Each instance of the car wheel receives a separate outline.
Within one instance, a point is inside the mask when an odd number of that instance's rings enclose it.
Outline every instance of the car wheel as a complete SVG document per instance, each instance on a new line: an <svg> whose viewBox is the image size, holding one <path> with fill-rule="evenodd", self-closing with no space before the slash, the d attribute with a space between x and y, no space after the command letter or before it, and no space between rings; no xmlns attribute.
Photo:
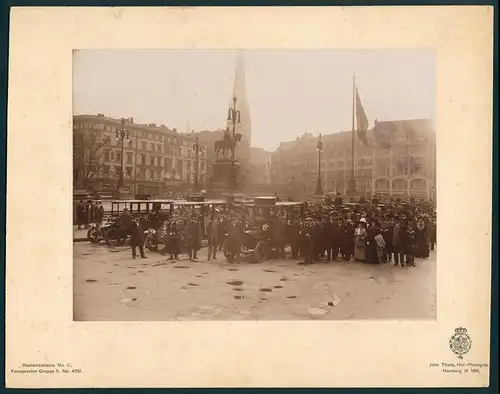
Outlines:
<svg viewBox="0 0 500 394"><path fill-rule="evenodd" d="M109 246L113 246L117 244L116 233L116 232L112 230L108 230L110 231L107 231L104 238L105 238L105 243Z"/></svg>
<svg viewBox="0 0 500 394"><path fill-rule="evenodd" d="M157 252L158 250L158 244L154 238L152 237L148 237L146 241L146 246L149 251Z"/></svg>
<svg viewBox="0 0 500 394"><path fill-rule="evenodd" d="M87 237L91 243L96 244L100 242L101 238L97 230L98 229L93 228L89 230L88 233Z"/></svg>

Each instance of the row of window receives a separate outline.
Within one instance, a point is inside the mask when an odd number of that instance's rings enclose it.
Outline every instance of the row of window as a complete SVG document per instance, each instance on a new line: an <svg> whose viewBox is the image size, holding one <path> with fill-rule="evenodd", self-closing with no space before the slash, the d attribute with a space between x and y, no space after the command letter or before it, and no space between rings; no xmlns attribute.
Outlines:
<svg viewBox="0 0 500 394"><path fill-rule="evenodd" d="M427 184L425 180L421 179L413 179L410 184L410 189L415 190L424 190ZM408 182L404 179L396 179L392 181L392 188L396 190L406 190L408 187ZM375 186L376 189L390 189L390 181L386 179L377 179Z"/></svg>
<svg viewBox="0 0 500 394"><path fill-rule="evenodd" d="M426 180L420 179L413 179L408 185L408 181L401 179L396 179L392 181L392 189L397 190L407 190L409 185L411 190L425 190L427 185ZM348 183L348 178L338 178L330 177L325 180L324 185L327 186L331 186L341 188L343 185ZM358 190L371 189L372 187L372 183L370 179L356 179L356 185ZM378 179L375 183L375 190L389 190L391 186L391 182L386 179ZM294 181L292 178L280 183L283 184L291 183ZM312 184L316 181L314 180L307 180Z"/></svg>
<svg viewBox="0 0 500 394"><path fill-rule="evenodd" d="M148 161L148 156L145 154L140 154L138 164L143 165L148 165L160 167L171 168L173 162L172 158L167 157L163 158L160 156L156 156L150 155ZM121 162L121 151L115 151L105 150L103 153L103 161L106 162ZM126 156L124 159L126 164L133 164L133 152L125 152ZM91 151L87 151L87 162L92 161L99 161L98 157L91 158ZM176 162L178 167L182 168L183 164L183 160L177 158ZM189 171L191 166L195 164L190 161L186 161L186 166ZM201 160L199 163L200 168L205 168L205 161Z"/></svg>
<svg viewBox="0 0 500 394"><path fill-rule="evenodd" d="M365 169L355 169L355 176L360 177L366 177L371 178L374 173L377 177L387 177L391 176L390 169L389 167L377 167L375 172L373 172L371 168ZM393 168L392 176L414 175L421 176L425 176L426 172L424 168L420 166L414 166L410 168L405 167L399 168ZM352 173L350 169L324 170L322 168L321 173L323 177L327 174L339 177L348 176ZM309 171L281 171L281 175L289 176L296 174L298 176L303 175L313 175L317 174L317 171L312 169ZM274 173L279 175L280 171L275 171Z"/></svg>
<svg viewBox="0 0 500 394"><path fill-rule="evenodd" d="M179 137L164 135L160 132L155 133L150 131L132 129L128 131L129 137L138 137L145 138L149 140L165 142L176 145L188 147L192 148L195 143L188 139ZM101 131L111 133L116 133L122 126L111 125L107 125L96 123L79 123L74 125L74 129ZM94 135L95 139L95 132L90 135ZM106 138L111 138L107 136Z"/></svg>
<svg viewBox="0 0 500 394"><path fill-rule="evenodd" d="M417 158L409 159L395 159L393 161L393 165L392 170L394 175L426 175L427 171L421 160ZM281 167L279 166L273 170L277 173L281 172L284 173L288 172L299 174L305 172L315 172L317 169L317 165L315 166L311 163L304 163L300 165L294 164ZM378 176L390 176L390 160L385 161L377 161L375 171ZM322 168L322 172L328 169L328 172L335 172L334 168L342 169L347 167L346 171L350 171L351 161L345 162L337 162L335 167L331 164ZM372 174L372 168L366 168L358 169L361 167L373 166L373 163L369 162L358 161L357 167L359 167L356 171L360 171L364 174L367 173Z"/></svg>
<svg viewBox="0 0 500 394"><path fill-rule="evenodd" d="M103 165L98 168L95 164L88 164L89 174L98 173L105 176L110 175L113 173L117 175L120 171L121 166L117 165L113 166L107 165ZM136 174L138 178L142 175L139 174L149 173L153 174L157 173L160 174L163 170L167 174L180 174L183 172L181 167L179 171L177 168L161 169L153 169L149 168L147 169L138 169ZM126 166L128 167L124 167L124 175L129 177L133 175L133 167ZM186 172L191 172L195 169L188 168ZM204 171L200 170L200 174L204 174ZM144 180L145 179L150 176L145 176ZM153 179L157 176L153 175Z"/></svg>
<svg viewBox="0 0 500 394"><path fill-rule="evenodd" d="M429 154L429 150L427 146L423 145L421 146L396 146L391 149L391 151L386 149L359 149L355 150L355 155L358 157L365 157L367 161L381 156L384 157L389 157L392 150L392 156L421 156L425 157ZM327 161L334 161L339 158L352 158L352 150L350 149L334 150L336 151L328 150L323 151L322 158ZM306 156L317 159L317 150L298 150L292 154L286 153L283 158L286 162L291 157L302 157Z"/></svg>

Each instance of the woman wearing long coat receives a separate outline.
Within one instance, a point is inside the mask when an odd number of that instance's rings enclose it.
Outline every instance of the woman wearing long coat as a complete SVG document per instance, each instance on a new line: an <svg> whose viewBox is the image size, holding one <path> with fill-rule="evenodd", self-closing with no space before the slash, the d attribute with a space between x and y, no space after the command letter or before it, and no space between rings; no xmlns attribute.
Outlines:
<svg viewBox="0 0 500 394"><path fill-rule="evenodd" d="M372 222L372 225L368 228L367 233L367 238L366 257L365 261L369 263L373 263L374 264L378 263L377 244L375 238L379 231L376 222Z"/></svg>
<svg viewBox="0 0 500 394"><path fill-rule="evenodd" d="M429 228L428 235L429 233L430 250L433 251L435 250L436 244L437 231L435 219L433 220L428 225Z"/></svg>
<svg viewBox="0 0 500 394"><path fill-rule="evenodd" d="M361 220L358 225L355 231L354 240L354 260L360 262L364 262L366 257L366 242L367 232L365 226L366 222Z"/></svg>
<svg viewBox="0 0 500 394"><path fill-rule="evenodd" d="M415 232L416 244L415 256L421 258L429 258L429 250L428 233L426 229L426 226L423 221L418 221Z"/></svg>

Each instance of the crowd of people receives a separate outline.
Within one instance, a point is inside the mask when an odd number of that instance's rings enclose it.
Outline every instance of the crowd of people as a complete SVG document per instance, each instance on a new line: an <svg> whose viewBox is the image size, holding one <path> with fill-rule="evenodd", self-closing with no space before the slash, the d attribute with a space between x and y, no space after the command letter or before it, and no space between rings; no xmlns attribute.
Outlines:
<svg viewBox="0 0 500 394"><path fill-rule="evenodd" d="M300 260L304 265L324 261L354 261L372 263L394 262L396 266L416 266L415 258L429 258L430 252L436 248L436 216L433 203L418 201L402 202L393 200L380 204L376 198L369 201L362 200L355 203L344 203L339 195L333 200L328 200L318 203L306 203L302 215L279 215L275 217L265 218L263 230L266 234L267 240L276 258L284 258L289 254L290 259ZM123 211L120 227L122 232L131 235L132 256L136 258L136 249L139 248L140 255L144 258L144 230L148 228L156 228L159 237L163 231L161 253L173 259L180 259L181 254L186 253L188 259L193 261L199 259L202 238L206 238L208 243L207 260L217 259L217 253L222 251L225 242L228 250L238 262L244 243L245 230L249 227L248 219L237 210L208 211L205 217L187 212L177 212L174 218L165 222L158 219L158 213L152 213L149 218L133 221L128 210ZM90 201L80 202L77 206L78 227L102 220L104 212L101 204ZM290 250L284 248L290 244Z"/></svg>
<svg viewBox="0 0 500 394"><path fill-rule="evenodd" d="M300 260L305 264L323 261L354 261L372 263L392 262L399 266L415 266L415 258L429 258L430 252L436 248L436 216L432 205L397 203L380 204L376 201L367 202L346 206L338 202L330 203L308 204L304 217L287 218L284 216L269 219L262 230L267 231L267 240L277 258L285 258L287 254L285 246L290 244L290 258ZM198 259L202 235L206 234L208 245L207 260L216 259L225 241L230 252L238 262L244 243L244 232L248 225L240 214L233 212L224 212L204 218L193 215L183 227L177 222L169 229L164 252L170 254L171 258L178 258L184 248L190 259Z"/></svg>
<svg viewBox="0 0 500 394"><path fill-rule="evenodd" d="M100 201L96 202L89 200L86 201L80 200L78 204L76 205L74 215L76 219L76 224L78 229L84 228L84 229L88 228L91 224L96 223L101 223L103 219L104 215L104 209Z"/></svg>
<svg viewBox="0 0 500 394"><path fill-rule="evenodd" d="M436 222L420 216L411 219L400 215L390 216L379 219L371 217L364 217L358 218L353 215L347 217L337 216L333 212L328 216L317 216L309 217L302 221L295 221L288 227L290 235L292 258L302 258L304 263L313 263L321 261L353 261L372 263L394 262L398 266L415 266L415 258L428 258L436 243Z"/></svg>
<svg viewBox="0 0 500 394"><path fill-rule="evenodd" d="M323 261L355 261L373 263L393 262L399 266L415 266L415 258L428 258L431 250L436 248L436 217L433 203L412 201L408 203L393 201L381 204L374 198L371 202L361 201L356 204L345 205L338 195L336 200L308 206L305 220L294 220L288 228L293 258L303 258L305 264Z"/></svg>

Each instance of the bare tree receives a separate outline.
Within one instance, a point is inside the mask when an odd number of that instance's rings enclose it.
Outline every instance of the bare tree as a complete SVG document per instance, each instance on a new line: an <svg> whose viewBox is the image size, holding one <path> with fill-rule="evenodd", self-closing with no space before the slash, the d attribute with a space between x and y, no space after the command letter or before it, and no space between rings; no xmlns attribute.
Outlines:
<svg viewBox="0 0 500 394"><path fill-rule="evenodd" d="M75 132L73 138L73 161L74 171L73 173L75 182L80 182L83 187L87 187L91 180L98 179L103 165L104 144L98 140L96 133L91 133Z"/></svg>

